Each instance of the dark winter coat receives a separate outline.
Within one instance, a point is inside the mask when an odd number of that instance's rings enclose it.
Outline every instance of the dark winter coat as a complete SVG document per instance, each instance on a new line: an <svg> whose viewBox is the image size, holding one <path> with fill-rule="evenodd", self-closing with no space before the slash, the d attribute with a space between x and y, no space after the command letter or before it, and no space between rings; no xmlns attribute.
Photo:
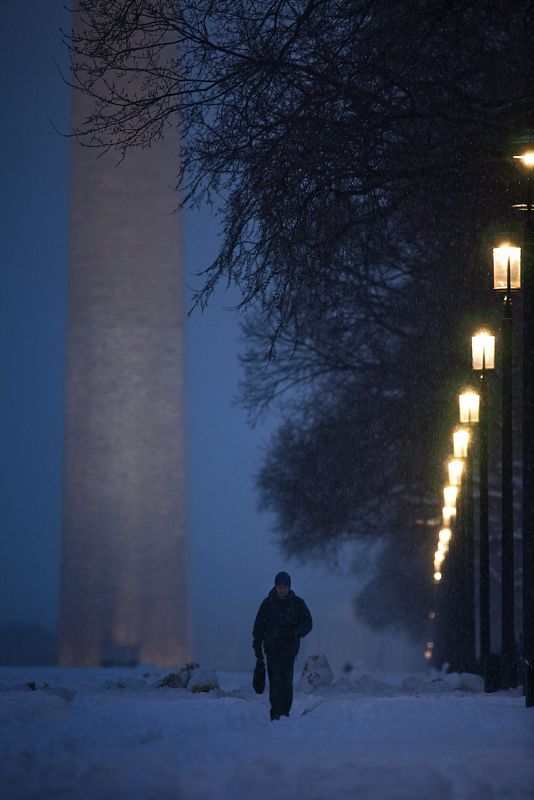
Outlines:
<svg viewBox="0 0 534 800"><path fill-rule="evenodd" d="M253 631L253 646L256 657L263 656L262 645L267 656L279 654L295 655L299 652L300 639L308 634L312 628L312 618L310 612L303 599L297 596L291 589L287 598L282 600L278 597L277 590L273 587L268 596L262 601L255 620Z"/></svg>

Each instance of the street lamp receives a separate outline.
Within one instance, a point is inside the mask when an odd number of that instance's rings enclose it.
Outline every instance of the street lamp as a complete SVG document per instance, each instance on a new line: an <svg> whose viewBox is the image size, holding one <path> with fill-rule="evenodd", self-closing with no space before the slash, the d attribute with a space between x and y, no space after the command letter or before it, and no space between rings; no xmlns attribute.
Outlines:
<svg viewBox="0 0 534 800"><path fill-rule="evenodd" d="M530 168L534 167L534 151L528 151L520 155L513 155L514 159L520 160L525 167Z"/></svg>
<svg viewBox="0 0 534 800"><path fill-rule="evenodd" d="M450 484L443 488L444 505L443 514L445 527L440 530L434 566L436 571L442 571L441 563L448 552L447 583L447 596L444 600L445 604L444 608L447 627L447 652L449 663L454 670L464 670L464 657L462 619L464 603L464 588L463 561L464 537L462 507L459 503L459 487L463 463L457 459L448 464L450 480ZM450 526L453 520L458 523L452 538ZM451 544L451 549L449 554L449 544Z"/></svg>
<svg viewBox="0 0 534 800"><path fill-rule="evenodd" d="M438 542L437 551L443 554L443 558L447 555L449 548L449 543L450 542L441 540L439 541Z"/></svg>
<svg viewBox="0 0 534 800"><path fill-rule="evenodd" d="M480 372L479 445L479 540L480 591L479 599L480 605L480 645L482 666L485 674L491 650L490 633L490 585L489 540L488 485L488 411L486 371L494 368L495 337L487 331L482 331L472 337L472 362L473 370Z"/></svg>
<svg viewBox="0 0 534 800"><path fill-rule="evenodd" d="M451 539L452 533L450 528L443 527L445 528L440 529L438 536L439 544L444 543L442 544L447 545Z"/></svg>
<svg viewBox="0 0 534 800"><path fill-rule="evenodd" d="M456 519L456 503L457 487L447 486L443 491L445 504L442 509L443 526L440 531L437 552L443 553L443 559L448 552L451 539L451 528ZM455 603L453 582L448 588L447 597L442 599L442 614L445 625L443 633L446 638L445 649L449 662L453 661L456 654L457 621L454 614ZM441 582L442 575L441 564L434 562L434 577L435 583ZM448 534L442 532L446 530ZM451 620L451 612L453 617Z"/></svg>
<svg viewBox="0 0 534 800"><path fill-rule="evenodd" d="M523 439L522 501L523 507L522 532L523 580L523 625L524 683L525 702L527 707L534 705L534 360L532 356L534 348L534 208L531 176L534 168L534 131L527 131L516 141L522 151L513 156L526 171L526 202L515 207L525 212L525 227L523 243L523 383L523 412L522 417Z"/></svg>
<svg viewBox="0 0 534 800"><path fill-rule="evenodd" d="M494 369L495 345L495 337L487 331L483 330L472 337L472 364L473 370L484 372L488 369Z"/></svg>
<svg viewBox="0 0 534 800"><path fill-rule="evenodd" d="M459 428L453 432L453 451L455 459L466 459L468 455L468 450L470 442L470 431L464 428Z"/></svg>
<svg viewBox="0 0 534 800"><path fill-rule="evenodd" d="M499 290L503 290L507 292L521 288L521 248L505 244L493 249L494 279L494 289ZM507 298L505 295L505 302Z"/></svg>
<svg viewBox="0 0 534 800"><path fill-rule="evenodd" d="M448 466L449 484L455 487L460 487L462 479L464 464L462 460L456 458L448 462Z"/></svg>
<svg viewBox="0 0 534 800"><path fill-rule="evenodd" d="M444 501L445 506L454 506L456 509L458 494L458 487L456 486L449 485L444 487L443 491Z"/></svg>
<svg viewBox="0 0 534 800"><path fill-rule="evenodd" d="M464 592L463 625L465 659L469 669L473 669L476 659L476 626L475 603L475 577L474 510L474 462L471 444L472 434L468 428L461 428L453 433L454 453L455 457L469 458L466 471L466 481L464 513L464 537L463 558ZM459 395L460 417L460 422L469 425L480 422L480 395L472 390L468 390Z"/></svg>
<svg viewBox="0 0 534 800"><path fill-rule="evenodd" d="M450 528L456 517L456 506L444 506L442 509L442 513L443 527Z"/></svg>
<svg viewBox="0 0 534 800"><path fill-rule="evenodd" d="M443 528L440 529L438 536L437 548L434 555L434 568L437 569L445 559L446 556L449 550L449 543L451 539L452 533L450 528Z"/></svg>
<svg viewBox="0 0 534 800"><path fill-rule="evenodd" d="M461 423L479 423L480 407L480 395L474 391L468 390L459 395L459 414Z"/></svg>
<svg viewBox="0 0 534 800"><path fill-rule="evenodd" d="M504 291L502 330L502 416L501 479L502 483L501 498L501 651L502 660L501 688L516 687L515 625L514 579L513 504L513 379L512 373L513 361L513 334L512 291L521 288L521 249L505 244L493 249L494 277L494 288L499 291Z"/></svg>

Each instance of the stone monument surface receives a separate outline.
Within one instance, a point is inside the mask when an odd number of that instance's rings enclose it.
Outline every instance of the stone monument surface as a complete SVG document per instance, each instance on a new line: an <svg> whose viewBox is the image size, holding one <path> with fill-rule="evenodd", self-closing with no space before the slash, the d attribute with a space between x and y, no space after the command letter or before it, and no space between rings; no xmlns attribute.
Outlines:
<svg viewBox="0 0 534 800"><path fill-rule="evenodd" d="M61 575L59 660L62 665L94 665L129 659L169 666L185 663L189 657L188 566L185 515L184 379L183 344L184 318L179 219L176 211L177 139L171 135L147 150L132 150L120 164L116 153L102 154L72 141L65 433L63 542ZM87 98L77 92L73 98L73 126L87 113Z"/></svg>

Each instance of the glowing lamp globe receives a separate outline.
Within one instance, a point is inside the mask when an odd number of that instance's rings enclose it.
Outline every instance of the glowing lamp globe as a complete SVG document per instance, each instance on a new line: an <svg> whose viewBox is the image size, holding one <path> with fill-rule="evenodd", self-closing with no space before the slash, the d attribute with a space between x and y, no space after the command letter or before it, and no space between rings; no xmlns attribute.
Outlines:
<svg viewBox="0 0 534 800"><path fill-rule="evenodd" d="M481 331L472 338L472 364L473 370L482 371L489 369L494 369L495 365L494 361L495 353L495 337L487 331Z"/></svg>
<svg viewBox="0 0 534 800"><path fill-rule="evenodd" d="M455 459L448 462L449 484L454 487L459 487L461 483L464 465L462 461L458 459Z"/></svg>
<svg viewBox="0 0 534 800"><path fill-rule="evenodd" d="M480 399L480 395L472 391L468 391L459 395L460 423L479 423Z"/></svg>
<svg viewBox="0 0 534 800"><path fill-rule="evenodd" d="M513 158L521 161L524 166L528 168L534 167L534 151L528 151L520 155L514 155Z"/></svg>
<svg viewBox="0 0 534 800"><path fill-rule="evenodd" d="M456 516L456 507L447 505L442 508L442 512L443 526L445 528L451 528L451 523L455 520Z"/></svg>
<svg viewBox="0 0 534 800"><path fill-rule="evenodd" d="M521 256L521 248L505 244L493 249L494 277L494 289L507 291L509 289L515 290L521 288L521 272L520 268Z"/></svg>
<svg viewBox="0 0 534 800"><path fill-rule="evenodd" d="M450 485L443 488L444 502L445 506L456 506L458 494L458 487Z"/></svg>
<svg viewBox="0 0 534 800"><path fill-rule="evenodd" d="M438 537L439 535L439 542L447 544L450 541L452 533L450 529L451 528L442 528L439 532Z"/></svg>
<svg viewBox="0 0 534 800"><path fill-rule="evenodd" d="M467 458L470 439L470 432L466 429L459 429L453 432L453 447L455 459Z"/></svg>

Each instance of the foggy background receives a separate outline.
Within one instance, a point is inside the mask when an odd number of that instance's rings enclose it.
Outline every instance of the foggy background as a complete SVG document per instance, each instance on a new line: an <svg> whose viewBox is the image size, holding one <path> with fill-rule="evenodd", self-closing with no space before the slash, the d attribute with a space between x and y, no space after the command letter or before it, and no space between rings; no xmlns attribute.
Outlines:
<svg viewBox="0 0 534 800"><path fill-rule="evenodd" d="M58 611L62 492L63 405L66 305L69 166L70 141L58 135L51 122L63 132L69 129L69 90L62 81L55 62L66 72L67 60L59 29L71 24L61 0L34 0L22 9L17 0L0 0L0 82L3 115L1 202L0 332L1 394L0 626L31 624L55 634ZM302 653L325 652L336 669L347 661L367 667L411 668L422 662L417 648L387 634L374 634L355 620L351 603L358 585L354 576L303 566L284 559L272 540L270 516L257 512L253 481L263 445L277 422L271 415L254 431L247 426L244 412L232 402L240 374L237 358L238 321L231 309L238 295L218 291L204 314L195 311L186 326L186 411L188 467L188 523L193 644L191 656L202 664L221 668L252 667L251 628L258 605L272 585L274 574L281 569L291 572L294 590L306 600L314 618L314 630L303 644ZM194 273L205 267L216 250L218 224L207 208L182 215L184 274L188 286L199 286Z"/></svg>

